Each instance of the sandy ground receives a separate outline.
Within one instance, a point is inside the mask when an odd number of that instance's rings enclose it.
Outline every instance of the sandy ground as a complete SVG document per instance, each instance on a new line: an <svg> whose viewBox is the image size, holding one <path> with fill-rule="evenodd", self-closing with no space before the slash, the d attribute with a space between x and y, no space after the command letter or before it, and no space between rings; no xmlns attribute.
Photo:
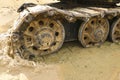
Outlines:
<svg viewBox="0 0 120 80"><path fill-rule="evenodd" d="M31 65L28 61L26 61L20 62L22 64L18 64L20 60L12 60L14 61L8 59L8 61L6 58L3 60L0 59L0 80L120 80L120 45L108 42L107 42L99 48L98 47L90 48L83 48L77 43L79 42L69 42L64 44L62 48L59 52L39 58L38 60L37 58L37 63ZM9 0L0 0L0 32L2 33L7 31L12 25L14 21L17 17L18 15L16 12L17 8L24 2L34 2L39 4L48 3L52 1L52 0Z"/></svg>

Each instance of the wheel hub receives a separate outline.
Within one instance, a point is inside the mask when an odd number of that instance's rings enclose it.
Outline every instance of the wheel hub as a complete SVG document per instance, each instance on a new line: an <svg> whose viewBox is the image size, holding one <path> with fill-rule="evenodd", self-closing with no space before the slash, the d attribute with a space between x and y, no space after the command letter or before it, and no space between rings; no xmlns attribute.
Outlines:
<svg viewBox="0 0 120 80"><path fill-rule="evenodd" d="M38 45L39 43L40 48L38 49L42 50L49 49L52 44L53 43L55 39L54 32L49 28L45 28L41 29L38 33L37 31L36 36L37 34L36 38Z"/></svg>
<svg viewBox="0 0 120 80"><path fill-rule="evenodd" d="M104 36L104 32L100 29L99 29L94 32L95 40L97 41L101 41Z"/></svg>

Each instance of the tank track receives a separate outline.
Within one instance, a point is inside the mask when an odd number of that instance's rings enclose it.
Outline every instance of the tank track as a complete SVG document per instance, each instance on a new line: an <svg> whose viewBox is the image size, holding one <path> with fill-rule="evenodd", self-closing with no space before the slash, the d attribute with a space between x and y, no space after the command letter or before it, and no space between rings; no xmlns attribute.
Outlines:
<svg viewBox="0 0 120 80"><path fill-rule="evenodd" d="M19 17L16 21L14 25L12 34L11 38L13 47L15 53L17 53L23 58L29 58L35 56L40 56L56 52L57 51L62 47L63 42L77 40L80 42L83 47L91 47L96 45L100 45L103 43L104 43L108 36L110 36L109 37L111 41L116 43L120 42L120 8L118 7L113 8L95 7L90 7L88 6L84 7L79 7L75 5L70 6L62 3L59 3L59 6L55 4L52 5L54 6L42 5L38 5L29 3L27 4L23 4L18 10L19 13L20 11L20 15Z"/></svg>
<svg viewBox="0 0 120 80"><path fill-rule="evenodd" d="M94 6L99 6L102 7L100 6L109 7L116 7L117 5L115 4L120 2L119 0L103 0L105 1L101 0L60 0L61 2L71 4L69 3L82 4L89 6L87 5Z"/></svg>

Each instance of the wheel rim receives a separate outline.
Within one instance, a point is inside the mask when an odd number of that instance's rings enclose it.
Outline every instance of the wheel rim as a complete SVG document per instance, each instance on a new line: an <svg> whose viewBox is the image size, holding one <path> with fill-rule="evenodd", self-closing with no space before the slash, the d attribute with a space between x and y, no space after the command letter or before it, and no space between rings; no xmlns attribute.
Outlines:
<svg viewBox="0 0 120 80"><path fill-rule="evenodd" d="M64 28L59 21L52 20L52 19L45 18L43 19L37 19L31 22L29 26L27 28L23 33L23 41L21 41L25 44L23 44L27 52L29 52L29 53L28 55L27 53L27 57L31 55L37 56L40 55L44 55L52 53L56 51L61 48L62 45L64 41L65 33ZM24 52L23 56L25 56L26 54Z"/></svg>
<svg viewBox="0 0 120 80"><path fill-rule="evenodd" d="M116 43L120 42L120 19L119 19L113 23L112 28L112 41Z"/></svg>
<svg viewBox="0 0 120 80"><path fill-rule="evenodd" d="M79 33L78 36L79 40L83 47L90 47L95 45L99 45L104 42L107 38L109 31L109 23L107 19L103 18L93 18L88 21L84 22L83 22L79 29Z"/></svg>

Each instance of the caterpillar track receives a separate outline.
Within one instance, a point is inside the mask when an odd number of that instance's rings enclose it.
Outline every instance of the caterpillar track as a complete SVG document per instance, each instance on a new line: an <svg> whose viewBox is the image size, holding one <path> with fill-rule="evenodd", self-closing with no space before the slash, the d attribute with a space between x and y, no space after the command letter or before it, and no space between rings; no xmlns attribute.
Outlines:
<svg viewBox="0 0 120 80"><path fill-rule="evenodd" d="M83 47L87 47L98 46L104 43L108 37L111 42L118 43L120 42L120 7L116 6L117 3L120 2L119 0L114 1L109 1L101 2L102 0L99 1L95 0L81 0L83 1L77 0L61 0L61 2L51 4L43 5L38 5L31 3L26 3L21 6L18 10L20 14L19 18L16 21L14 25L12 34L11 38L13 50L14 53L18 53L22 58L28 58L38 56L42 56L44 55L53 53L59 50L62 46L64 42L73 41L78 40Z"/></svg>

